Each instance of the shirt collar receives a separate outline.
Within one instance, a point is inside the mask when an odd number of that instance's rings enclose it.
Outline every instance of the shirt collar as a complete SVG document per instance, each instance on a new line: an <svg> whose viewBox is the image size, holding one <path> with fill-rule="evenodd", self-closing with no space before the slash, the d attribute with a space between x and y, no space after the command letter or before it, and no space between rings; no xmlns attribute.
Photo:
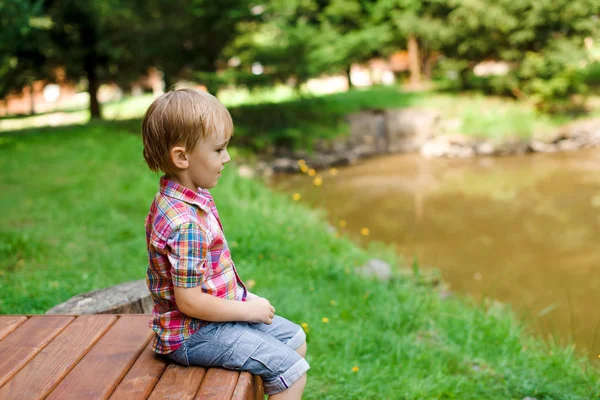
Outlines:
<svg viewBox="0 0 600 400"><path fill-rule="evenodd" d="M174 198L190 204L194 204L198 206L206 212L211 212L211 207L214 202L209 190L198 188L198 190L194 191L184 186L170 180L163 176L160 179L160 193L166 196Z"/></svg>

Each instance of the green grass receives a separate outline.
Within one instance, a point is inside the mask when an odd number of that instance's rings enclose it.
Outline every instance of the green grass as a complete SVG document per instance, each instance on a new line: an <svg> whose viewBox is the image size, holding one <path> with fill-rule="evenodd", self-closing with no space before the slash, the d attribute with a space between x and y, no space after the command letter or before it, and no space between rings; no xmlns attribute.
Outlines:
<svg viewBox="0 0 600 400"><path fill-rule="evenodd" d="M237 267L244 281L256 280L255 292L270 299L280 314L300 323L307 322L310 371L305 399L522 399L527 396L539 399L591 399L600 396L600 379L590 360L577 355L574 349L545 344L529 336L507 307L491 302L479 304L464 298L442 299L417 269L408 274L399 272L388 284L357 277L352 271L371 257L384 258L400 268L400 263L390 248L375 246L367 252L343 237L337 238L328 230L324 216L254 182L237 177L231 165L219 186L213 190ZM0 136L0 206L4 213L0 231L0 313L38 313L78 293L144 277L146 262L143 222L159 179L142 164L140 136L131 133L136 124L99 123L82 126L31 131L26 135Z"/></svg>

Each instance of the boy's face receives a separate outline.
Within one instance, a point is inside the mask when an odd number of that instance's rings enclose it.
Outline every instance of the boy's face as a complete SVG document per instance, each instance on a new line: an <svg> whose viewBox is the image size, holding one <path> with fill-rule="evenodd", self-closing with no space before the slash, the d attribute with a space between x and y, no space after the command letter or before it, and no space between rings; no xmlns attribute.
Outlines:
<svg viewBox="0 0 600 400"><path fill-rule="evenodd" d="M189 166L186 172L190 181L194 186L193 191L199 187L203 189L209 189L215 187L220 177L225 164L231 160L227 150L229 139L223 132L219 133L214 133L210 135L206 139L199 141L195 148L187 154Z"/></svg>

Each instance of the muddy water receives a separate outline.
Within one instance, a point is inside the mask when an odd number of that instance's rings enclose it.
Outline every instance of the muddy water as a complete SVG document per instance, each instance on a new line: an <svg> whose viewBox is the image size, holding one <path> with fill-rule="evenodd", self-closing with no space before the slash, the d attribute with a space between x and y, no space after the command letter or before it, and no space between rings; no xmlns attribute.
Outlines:
<svg viewBox="0 0 600 400"><path fill-rule="evenodd" d="M578 347L594 355L600 353L600 149L569 153L469 160L426 159L417 155L387 156L364 161L358 165L339 169L335 175L326 170L321 172L323 184L315 187L312 178L305 175L279 177L274 185L285 191L301 193L303 202L327 210L331 223L338 225L340 220L346 221L345 232L361 241L374 240L394 245L408 261L416 257L423 268L437 268L452 291L470 294L477 298L490 297L508 303L544 337L551 334L562 340L572 339ZM360 230L366 226L370 235L361 238Z"/></svg>

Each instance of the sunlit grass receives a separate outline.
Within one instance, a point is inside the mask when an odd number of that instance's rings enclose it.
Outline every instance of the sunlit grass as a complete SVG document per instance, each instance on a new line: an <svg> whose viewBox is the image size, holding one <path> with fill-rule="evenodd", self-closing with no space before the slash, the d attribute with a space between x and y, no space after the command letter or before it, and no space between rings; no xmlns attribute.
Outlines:
<svg viewBox="0 0 600 400"><path fill-rule="evenodd" d="M230 164L219 186L213 190L233 256L241 275L259 295L269 298L279 313L303 325L308 337L308 360L311 365L305 399L424 399L503 399L533 397L540 399L590 399L600 395L600 379L587 359L578 358L574 350L532 339L507 308L492 302L480 304L457 297L444 300L417 267L409 274L396 271L394 280L383 283L361 277L353 271L372 257L382 258L398 268L403 266L391 249L377 244L365 251L330 229L322 216L285 195L274 193L255 181L239 178ZM144 278L147 261L143 221L158 184L158 175L148 172L142 161L140 138L117 123L94 123L81 127L47 129L40 134L4 136L0 146L0 205L3 211L3 222L0 226L0 312L5 313L39 313L76 294L130 280Z"/></svg>
<svg viewBox="0 0 600 400"><path fill-rule="evenodd" d="M538 113L532 104L522 101L516 101L504 98L485 96L477 94L445 94L439 93L426 98L417 99L418 106L433 108L439 110L442 114L445 133L458 133L476 137L487 138L498 142L510 139L528 139L534 136L543 136L554 131L556 127L568 121L563 117L552 117ZM457 123L446 123L452 121Z"/></svg>
<svg viewBox="0 0 600 400"><path fill-rule="evenodd" d="M405 92L399 87L376 87L326 95L304 93L301 97L289 87L281 85L270 88L250 90L244 89L227 89L220 92L220 99L231 110L236 126L236 139L238 143L250 146L256 150L264 150L274 146L310 150L316 140L329 139L348 134L349 126L345 118L348 114L363 110L416 107L435 109L442 115L439 134L451 134L456 133L485 138L498 142L514 139L526 140L532 137L543 138L553 133L558 126L569 121L575 117L552 117L538 113L529 102L472 94L449 94L435 91L417 92ZM18 130L32 127L55 126L86 123L89 119L89 110L80 108L42 114L37 116L0 119L0 131ZM103 116L109 120L140 119L153 99L151 94L136 97L127 96L120 100L103 105Z"/></svg>

